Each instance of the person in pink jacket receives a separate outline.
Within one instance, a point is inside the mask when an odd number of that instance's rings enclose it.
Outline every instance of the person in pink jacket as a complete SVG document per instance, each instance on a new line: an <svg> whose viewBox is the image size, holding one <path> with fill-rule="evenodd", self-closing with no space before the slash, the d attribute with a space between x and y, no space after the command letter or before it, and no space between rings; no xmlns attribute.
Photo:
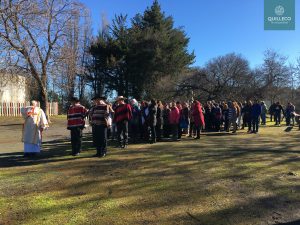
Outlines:
<svg viewBox="0 0 300 225"><path fill-rule="evenodd" d="M202 106L200 102L196 100L194 102L194 108L192 114L192 115L194 119L194 124L196 129L197 137L194 139L200 139L200 133L202 128L205 127L204 114L203 116Z"/></svg>
<svg viewBox="0 0 300 225"><path fill-rule="evenodd" d="M175 102L173 102L171 106L171 111L169 115L169 120L171 128L172 134L172 138L174 141L178 139L178 129L180 116L180 112L178 108L177 107Z"/></svg>

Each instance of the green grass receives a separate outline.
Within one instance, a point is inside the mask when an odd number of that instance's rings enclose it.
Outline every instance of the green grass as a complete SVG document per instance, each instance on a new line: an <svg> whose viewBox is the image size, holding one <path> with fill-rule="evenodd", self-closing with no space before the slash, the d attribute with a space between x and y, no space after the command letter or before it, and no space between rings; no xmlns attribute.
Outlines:
<svg viewBox="0 0 300 225"><path fill-rule="evenodd" d="M85 139L83 154L77 158L70 156L71 147L68 141L62 140L45 143L45 150L39 159L26 160L12 154L0 155L0 224L107 224L193 224L218 225L273 224L297 220L300 216L300 165L299 132L295 126L291 132L285 132L285 127L262 127L258 135L248 134L240 130L237 135L204 134L199 142L185 138L180 142L168 142L151 145L131 145L126 151L110 147L106 158L101 159L90 157L96 152L90 145L90 138Z"/></svg>

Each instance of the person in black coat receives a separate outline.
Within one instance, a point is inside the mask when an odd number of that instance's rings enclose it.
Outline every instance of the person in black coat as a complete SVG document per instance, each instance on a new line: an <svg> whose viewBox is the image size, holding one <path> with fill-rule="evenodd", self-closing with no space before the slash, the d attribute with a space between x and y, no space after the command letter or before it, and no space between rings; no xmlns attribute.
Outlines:
<svg viewBox="0 0 300 225"><path fill-rule="evenodd" d="M274 115L275 125L280 125L281 121L281 111L284 115L284 110L281 104L279 103L281 102L277 102L275 107L274 110Z"/></svg>
<svg viewBox="0 0 300 225"><path fill-rule="evenodd" d="M163 115L163 106L161 102L162 101L157 101L157 112L156 119L157 117L156 132L157 140L160 141L161 139L163 126L164 122Z"/></svg>
<svg viewBox="0 0 300 225"><path fill-rule="evenodd" d="M138 103L136 99L132 99L130 103L131 103L132 111L132 118L129 123L130 127L130 132L131 138L133 143L137 143L139 138L140 133L141 121L141 110Z"/></svg>
<svg viewBox="0 0 300 225"><path fill-rule="evenodd" d="M206 131L211 131L212 127L212 113L211 102L207 102L204 107L205 115L204 113L205 123L205 127Z"/></svg>
<svg viewBox="0 0 300 225"><path fill-rule="evenodd" d="M225 103L224 102L222 113L224 124L224 131L227 132L225 131L229 130L229 108L227 104Z"/></svg>
<svg viewBox="0 0 300 225"><path fill-rule="evenodd" d="M275 102L269 107L270 121L271 123L273 120L273 115L275 117L274 113L275 114L276 103ZM275 121L275 118L274 119Z"/></svg>
<svg viewBox="0 0 300 225"><path fill-rule="evenodd" d="M152 99L150 104L148 108L149 112L148 119L147 117L149 129L150 133L149 138L150 143L156 143L156 133L157 115L157 105L155 100L153 99Z"/></svg>
<svg viewBox="0 0 300 225"><path fill-rule="evenodd" d="M219 105L220 104L215 103L214 107L212 112L214 116L214 127L217 132L219 132L221 128L220 128L222 116L222 110Z"/></svg>
<svg viewBox="0 0 300 225"><path fill-rule="evenodd" d="M169 115L171 110L168 103L165 103L162 115L163 117L163 134L164 138L169 138L170 136L171 131L169 119Z"/></svg>
<svg viewBox="0 0 300 225"><path fill-rule="evenodd" d="M149 139L149 134L148 130L149 124L148 126L149 111L149 107L148 102L144 101L142 101L141 104L141 129L140 127L141 133L141 139L145 140L143 141L148 141Z"/></svg>
<svg viewBox="0 0 300 225"><path fill-rule="evenodd" d="M252 101L248 100L250 101L247 101L246 105L244 106L242 112L243 110L243 119L247 125L248 129L248 133L252 132L251 131L251 127L252 123L251 124L252 119L251 114L252 104L253 106Z"/></svg>

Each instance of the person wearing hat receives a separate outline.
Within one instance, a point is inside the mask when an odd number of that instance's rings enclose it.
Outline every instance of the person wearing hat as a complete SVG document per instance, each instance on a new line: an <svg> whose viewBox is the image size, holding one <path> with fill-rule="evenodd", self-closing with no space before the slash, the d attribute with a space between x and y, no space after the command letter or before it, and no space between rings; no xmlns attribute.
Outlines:
<svg viewBox="0 0 300 225"><path fill-rule="evenodd" d="M132 112L131 107L128 103L127 105L124 100L126 99L126 98L122 96L118 96L116 100L118 103L118 105L115 110L114 121L115 122L117 126L118 140L121 148L126 148L128 144L128 121L130 121L132 117Z"/></svg>
<svg viewBox="0 0 300 225"><path fill-rule="evenodd" d="M93 127L93 136L94 144L96 148L97 152L94 156L97 157L105 157L107 153L107 130L109 125L108 123L109 115L111 108L105 101L107 97L97 95L92 99L95 101L95 105L91 111L90 114L91 119L91 123Z"/></svg>
<svg viewBox="0 0 300 225"><path fill-rule="evenodd" d="M67 119L68 121L67 125L67 129L70 130L71 135L72 155L74 156L78 156L81 150L82 136L82 131L84 127L85 123L84 119L87 115L88 111L85 107L81 105L79 99L75 97L70 98L71 104L72 104L68 110L67 115Z"/></svg>

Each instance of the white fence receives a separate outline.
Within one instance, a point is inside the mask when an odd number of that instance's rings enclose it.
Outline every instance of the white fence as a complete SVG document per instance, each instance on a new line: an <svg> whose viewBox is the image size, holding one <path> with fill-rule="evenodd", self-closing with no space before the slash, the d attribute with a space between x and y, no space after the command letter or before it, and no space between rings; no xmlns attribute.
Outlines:
<svg viewBox="0 0 300 225"><path fill-rule="evenodd" d="M0 116L13 117L21 116L21 110L22 108L30 105L30 102L19 103L9 102L0 102ZM58 103L56 102L49 102L48 105L48 114L49 116L58 115Z"/></svg>

